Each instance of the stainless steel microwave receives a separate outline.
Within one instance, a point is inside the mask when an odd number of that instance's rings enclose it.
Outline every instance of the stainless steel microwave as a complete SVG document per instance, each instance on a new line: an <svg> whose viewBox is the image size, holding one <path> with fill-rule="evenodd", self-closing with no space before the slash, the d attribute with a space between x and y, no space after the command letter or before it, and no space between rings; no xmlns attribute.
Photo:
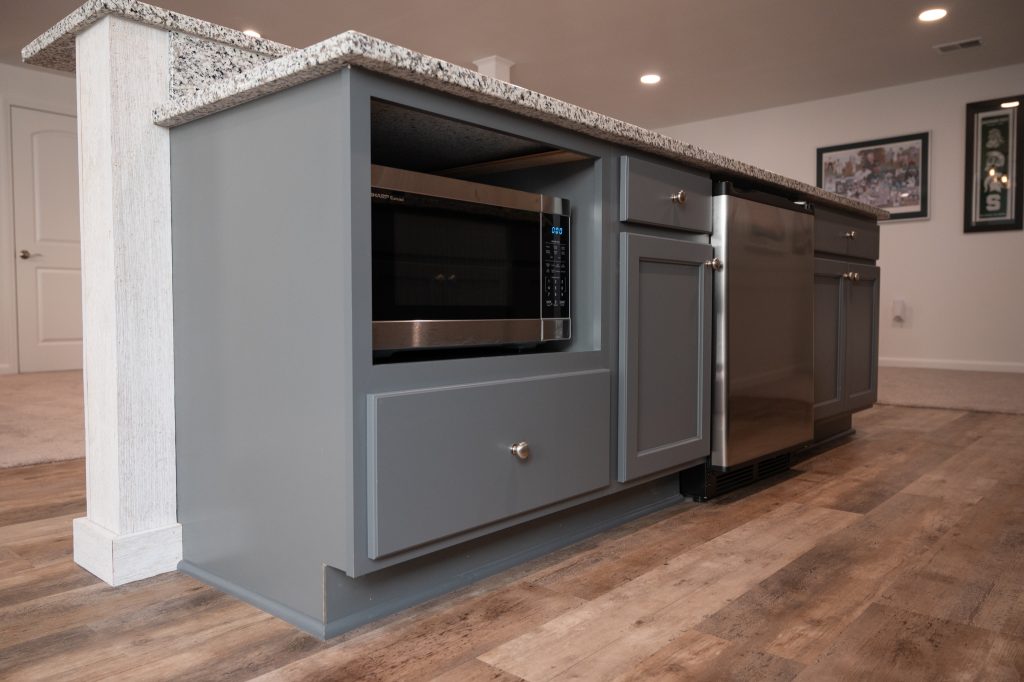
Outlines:
<svg viewBox="0 0 1024 682"><path fill-rule="evenodd" d="M571 230L568 201L559 198L383 166L371 166L373 347L375 351L508 345L525 346L571 338L570 295Z"/></svg>

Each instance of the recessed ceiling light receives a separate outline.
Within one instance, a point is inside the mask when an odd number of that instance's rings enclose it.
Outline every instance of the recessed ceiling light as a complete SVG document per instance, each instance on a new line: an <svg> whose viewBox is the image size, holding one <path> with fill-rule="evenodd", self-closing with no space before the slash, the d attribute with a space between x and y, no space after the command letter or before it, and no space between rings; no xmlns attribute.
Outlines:
<svg viewBox="0 0 1024 682"><path fill-rule="evenodd" d="M932 22L937 21L947 16L947 10L940 8L933 8L922 11L919 15L919 20L923 22Z"/></svg>
<svg viewBox="0 0 1024 682"><path fill-rule="evenodd" d="M1020 105L1020 100L1015 100L1013 101L1009 101L1001 103L1000 106L1003 108L1014 108Z"/></svg>
<svg viewBox="0 0 1024 682"><path fill-rule="evenodd" d="M640 79L641 83L651 85L659 83L661 79L661 75L651 73L642 75Z"/></svg>
<svg viewBox="0 0 1024 682"><path fill-rule="evenodd" d="M261 34L253 29L247 29L243 31L243 34L254 38L261 38Z"/></svg>

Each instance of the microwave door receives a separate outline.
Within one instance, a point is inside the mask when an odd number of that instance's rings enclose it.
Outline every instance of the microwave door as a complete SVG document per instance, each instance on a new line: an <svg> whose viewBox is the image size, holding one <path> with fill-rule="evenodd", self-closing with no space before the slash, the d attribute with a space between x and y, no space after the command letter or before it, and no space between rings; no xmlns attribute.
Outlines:
<svg viewBox="0 0 1024 682"><path fill-rule="evenodd" d="M422 201L410 201L407 194L402 203L374 201L372 231L373 257L373 310L375 349L438 347L536 342L540 340L540 264L538 238L540 215L532 212L426 198Z"/></svg>

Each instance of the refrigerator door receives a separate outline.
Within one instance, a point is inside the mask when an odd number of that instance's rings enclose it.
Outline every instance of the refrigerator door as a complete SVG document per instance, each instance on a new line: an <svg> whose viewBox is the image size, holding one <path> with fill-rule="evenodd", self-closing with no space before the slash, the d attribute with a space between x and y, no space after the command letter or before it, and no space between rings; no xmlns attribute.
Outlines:
<svg viewBox="0 0 1024 682"><path fill-rule="evenodd" d="M717 360L713 402L712 465L723 470L812 441L813 435L813 215L806 210L773 197L774 205L727 194L714 196L714 229L712 242L725 267L716 273L714 287L715 342Z"/></svg>

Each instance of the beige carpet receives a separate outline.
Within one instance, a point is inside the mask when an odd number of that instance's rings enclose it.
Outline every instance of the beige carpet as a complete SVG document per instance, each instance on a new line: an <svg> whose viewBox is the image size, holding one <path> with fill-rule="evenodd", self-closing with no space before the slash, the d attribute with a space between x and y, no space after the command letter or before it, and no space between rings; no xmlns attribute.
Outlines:
<svg viewBox="0 0 1024 682"><path fill-rule="evenodd" d="M84 430L82 373L78 371L0 375L0 467L6 467L84 457Z"/></svg>
<svg viewBox="0 0 1024 682"><path fill-rule="evenodd" d="M930 369L879 367L879 403L894 405L955 409L1016 414L1024 414L1024 373L1004 373Z"/></svg>

